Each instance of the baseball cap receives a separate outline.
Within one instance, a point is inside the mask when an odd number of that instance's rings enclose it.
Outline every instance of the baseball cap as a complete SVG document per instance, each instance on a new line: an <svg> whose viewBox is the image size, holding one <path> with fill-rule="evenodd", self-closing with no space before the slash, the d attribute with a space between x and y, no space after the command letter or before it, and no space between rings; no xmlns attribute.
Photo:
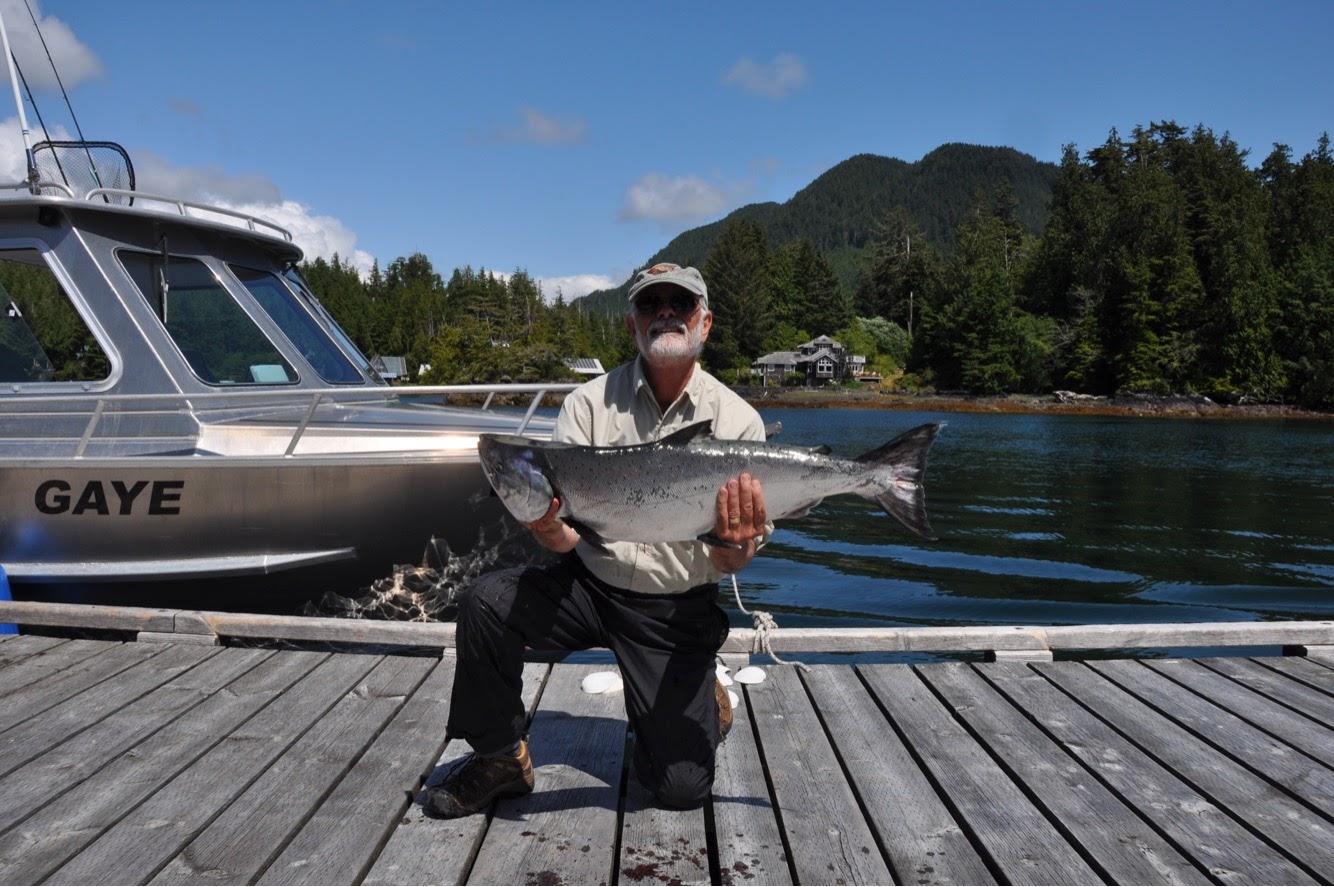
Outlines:
<svg viewBox="0 0 1334 887"><path fill-rule="evenodd" d="M700 272L693 267L685 267L672 263L658 263L637 273L633 279L629 292L629 299L632 304L639 292L651 286L666 284L678 286L696 295L704 309L708 311L708 301L707 288Z"/></svg>

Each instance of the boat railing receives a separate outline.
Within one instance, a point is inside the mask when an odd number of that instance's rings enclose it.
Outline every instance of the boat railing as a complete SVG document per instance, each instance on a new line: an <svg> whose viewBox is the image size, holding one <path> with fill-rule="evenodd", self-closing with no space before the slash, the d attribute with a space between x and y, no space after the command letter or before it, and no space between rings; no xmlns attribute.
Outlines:
<svg viewBox="0 0 1334 887"><path fill-rule="evenodd" d="M172 197L152 194L136 190L113 188L96 188L87 192L83 199L91 201L99 197L119 197L168 205L174 208L181 216L189 216L188 209L217 214L244 223L249 230L258 233L264 233L260 227L275 231L288 242L293 242L293 236L290 231L274 223L259 217L231 209Z"/></svg>
<svg viewBox="0 0 1334 887"><path fill-rule="evenodd" d="M30 183L26 181L0 183L0 191L28 191L39 194L45 189L56 189L63 192L69 199L76 199L72 190L64 184L47 180L40 180L34 183Z"/></svg>
<svg viewBox="0 0 1334 887"><path fill-rule="evenodd" d="M499 383L425 386L399 386L379 388L323 389L314 391L264 390L191 393L119 394L75 393L13 397L0 396L0 414L22 413L25 407L45 403L76 407L71 412L81 415L80 405L88 404L90 412L73 457L81 460L109 411L121 415L151 415L182 412L197 419L197 414L211 407L233 409L254 406L269 401L284 404L306 404L306 408L286 445L284 456L292 457L321 404L372 403L404 398L465 396L485 398L479 410L488 411L497 396L533 395L514 433L523 434L546 395L567 393L578 387L578 383ZM117 406L128 403L137 405L134 410L117 410ZM50 416L50 411L34 411L35 415Z"/></svg>

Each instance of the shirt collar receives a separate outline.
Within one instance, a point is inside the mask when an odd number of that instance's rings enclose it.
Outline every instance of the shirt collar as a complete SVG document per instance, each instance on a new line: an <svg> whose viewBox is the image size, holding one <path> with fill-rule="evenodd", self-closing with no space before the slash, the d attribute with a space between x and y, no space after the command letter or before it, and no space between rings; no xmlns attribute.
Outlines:
<svg viewBox="0 0 1334 887"><path fill-rule="evenodd" d="M677 403L687 400L693 405L698 402L703 386L703 371L697 360L694 365L690 376L681 394L673 404L668 406L668 410ZM633 363L633 385L636 396L647 396L656 407L657 403L644 371L642 355L637 355Z"/></svg>

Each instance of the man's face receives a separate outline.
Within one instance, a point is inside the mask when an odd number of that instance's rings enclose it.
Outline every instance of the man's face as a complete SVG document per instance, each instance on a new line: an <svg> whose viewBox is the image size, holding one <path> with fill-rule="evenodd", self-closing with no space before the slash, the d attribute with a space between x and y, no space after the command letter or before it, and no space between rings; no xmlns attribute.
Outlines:
<svg viewBox="0 0 1334 887"><path fill-rule="evenodd" d="M638 294L627 320L627 327L634 336L640 353L650 365L667 365L696 361L711 328L712 314L700 305L697 297L686 289L671 285L660 285L646 288Z"/></svg>

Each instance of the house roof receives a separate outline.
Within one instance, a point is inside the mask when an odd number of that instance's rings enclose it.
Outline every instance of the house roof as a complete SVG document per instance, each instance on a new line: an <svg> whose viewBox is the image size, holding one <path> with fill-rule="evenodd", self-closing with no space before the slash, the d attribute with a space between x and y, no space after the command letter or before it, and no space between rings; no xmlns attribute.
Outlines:
<svg viewBox="0 0 1334 887"><path fill-rule="evenodd" d="M795 365L801 357L797 352L789 351L778 351L766 355L755 360L751 366L776 366Z"/></svg>
<svg viewBox="0 0 1334 887"><path fill-rule="evenodd" d="M563 363L571 370L582 375L588 375L592 376L605 374L605 371L599 359L583 357L584 358L564 358Z"/></svg>
<svg viewBox="0 0 1334 887"><path fill-rule="evenodd" d="M813 353L806 355L800 355L797 359L797 363L804 363L817 361L823 358L828 359L832 361L836 359L832 351L828 347L823 347Z"/></svg>
<svg viewBox="0 0 1334 887"><path fill-rule="evenodd" d="M406 356L376 356L371 362L373 367L379 375L397 378L407 374Z"/></svg>
<svg viewBox="0 0 1334 887"><path fill-rule="evenodd" d="M842 344L826 335L821 335L803 344L801 347L809 347L830 346L836 348L842 348Z"/></svg>

